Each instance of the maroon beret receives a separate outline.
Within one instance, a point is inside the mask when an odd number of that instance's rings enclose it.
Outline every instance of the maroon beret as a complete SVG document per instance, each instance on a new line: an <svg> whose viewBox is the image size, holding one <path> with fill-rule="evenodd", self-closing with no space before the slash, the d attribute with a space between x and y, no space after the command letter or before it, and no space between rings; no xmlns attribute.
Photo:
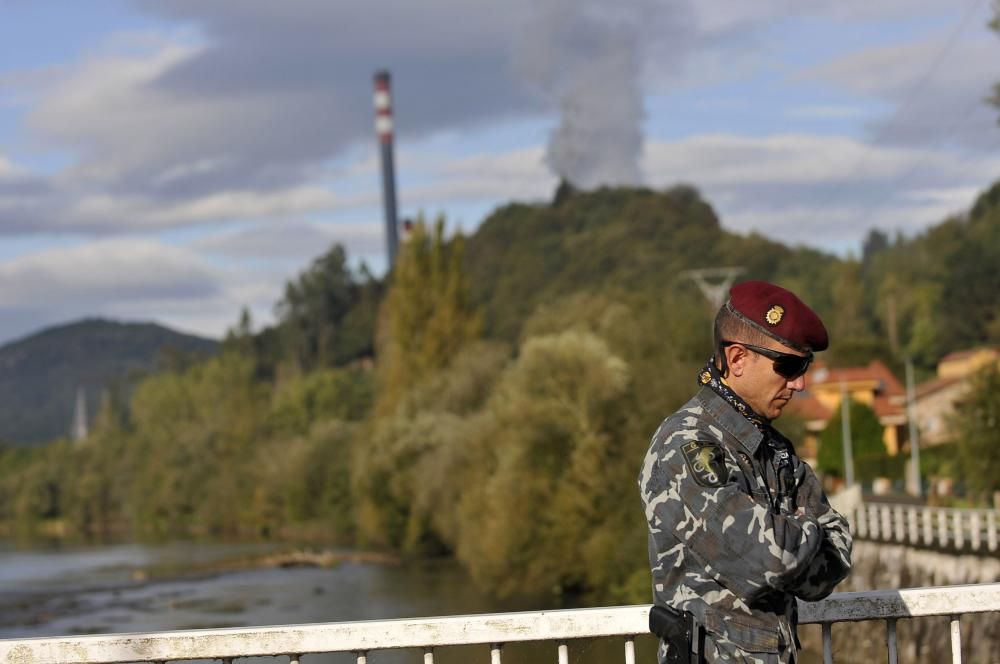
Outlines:
<svg viewBox="0 0 1000 664"><path fill-rule="evenodd" d="M818 315L798 298L794 293L771 283L760 281L748 281L733 286L730 290L730 298L726 306L746 321L781 343L803 352L825 350L829 343L827 330Z"/></svg>

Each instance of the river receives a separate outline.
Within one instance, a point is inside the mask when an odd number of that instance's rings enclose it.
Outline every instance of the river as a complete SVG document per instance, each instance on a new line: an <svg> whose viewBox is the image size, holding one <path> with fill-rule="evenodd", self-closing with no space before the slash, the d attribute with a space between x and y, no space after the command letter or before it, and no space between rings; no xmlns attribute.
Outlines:
<svg viewBox="0 0 1000 664"><path fill-rule="evenodd" d="M9 638L311 623L564 608L555 597L516 598L500 601L480 593L462 570L451 561L396 564L346 562L333 567L247 568L246 559L273 551L273 546L188 543L94 547L55 547L20 550L0 541L0 638ZM854 552L854 572L839 591L1000 581L1000 561L993 557L957 556L857 541ZM948 617L899 621L901 663L948 661ZM834 643L838 661L884 661L884 623L875 622L834 626ZM969 662L994 662L1000 630L996 617L988 614L963 618L964 643ZM572 664L600 664L624 661L620 638L570 642ZM508 645L503 658L504 664L550 664L556 660L555 643ZM437 664L463 664L490 661L486 646L441 649L434 657ZM820 627L810 624L799 629L804 643L803 664L819 661ZM420 652L380 652L370 655L371 664L420 664ZM638 640L638 663L655 663L653 638L645 635ZM304 664L354 662L350 655L305 656Z"/></svg>
<svg viewBox="0 0 1000 664"><path fill-rule="evenodd" d="M229 561L264 552L266 546L180 543L154 546L70 547L24 551L0 544L0 638L10 638L310 623L561 608L555 598L521 598L499 601L482 594L455 563L440 561L401 564L345 563L332 567L257 568L219 571ZM583 664L624 660L620 639L582 641L571 644L571 662ZM505 649L504 662L532 664L555 661L555 643L512 644ZM490 660L486 646L443 649L434 659L444 664ZM417 652L379 652L368 658L374 664L422 662ZM354 662L349 655L306 656L303 663ZM654 662L652 638L640 638L639 662Z"/></svg>

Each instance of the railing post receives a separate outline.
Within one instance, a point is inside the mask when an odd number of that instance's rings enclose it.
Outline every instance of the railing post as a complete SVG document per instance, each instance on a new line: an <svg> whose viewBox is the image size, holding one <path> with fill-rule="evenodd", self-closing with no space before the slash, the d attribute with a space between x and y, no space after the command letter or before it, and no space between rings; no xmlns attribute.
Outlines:
<svg viewBox="0 0 1000 664"><path fill-rule="evenodd" d="M893 509L894 533L894 541L901 543L906 543L906 535L905 531L906 525L904 517L904 511L902 506L897 506Z"/></svg>
<svg viewBox="0 0 1000 664"><path fill-rule="evenodd" d="M635 654L634 637L630 636L625 638L625 664L636 664L635 659Z"/></svg>
<svg viewBox="0 0 1000 664"><path fill-rule="evenodd" d="M937 510L938 522L938 526L939 544L942 548L947 547L948 543L948 526L947 528L948 515L947 511L943 509Z"/></svg>
<svg viewBox="0 0 1000 664"><path fill-rule="evenodd" d="M880 528L881 532L881 536L884 541L891 541L893 533L891 521L891 509L887 506L884 505L880 507L881 524Z"/></svg>
<svg viewBox="0 0 1000 664"><path fill-rule="evenodd" d="M918 513L916 507L910 507L908 510L908 542L914 545L918 544L919 540L918 517Z"/></svg>
<svg viewBox="0 0 1000 664"><path fill-rule="evenodd" d="M367 652L356 652L356 664L367 664Z"/></svg>
<svg viewBox="0 0 1000 664"><path fill-rule="evenodd" d="M923 540L924 544L930 546L933 542L933 510L926 508L921 508L921 515L923 530Z"/></svg>
<svg viewBox="0 0 1000 664"><path fill-rule="evenodd" d="M954 519L953 524L955 547L960 550L964 547L964 536L963 525L962 510L956 508L953 512Z"/></svg>
<svg viewBox="0 0 1000 664"><path fill-rule="evenodd" d="M972 549L975 551L979 551L981 544L981 529L980 514L977 509L970 514L970 536Z"/></svg>
<svg viewBox="0 0 1000 664"><path fill-rule="evenodd" d="M873 506L869 506L870 528L870 539L875 540L880 539L880 521L877 506L871 505Z"/></svg>
<svg viewBox="0 0 1000 664"><path fill-rule="evenodd" d="M429 647L425 648L424 655L424 664L434 664L433 648Z"/></svg>
<svg viewBox="0 0 1000 664"><path fill-rule="evenodd" d="M491 664L502 664L501 659L503 644L492 644L490 649L491 657Z"/></svg>
<svg viewBox="0 0 1000 664"><path fill-rule="evenodd" d="M832 623L822 623L823 656L823 660L824 664L833 664L832 643Z"/></svg>
<svg viewBox="0 0 1000 664"><path fill-rule="evenodd" d="M952 660L953 664L962 664L961 646L960 616L956 615L951 617L950 627L951 635L951 640Z"/></svg>
<svg viewBox="0 0 1000 664"><path fill-rule="evenodd" d="M987 513L987 540L988 548L991 552L997 550L997 531L996 512L990 509Z"/></svg>
<svg viewBox="0 0 1000 664"><path fill-rule="evenodd" d="M859 538L866 538L868 534L866 511L866 506L862 504L855 510L856 534Z"/></svg>
<svg viewBox="0 0 1000 664"><path fill-rule="evenodd" d="M289 664L300 664L301 655L289 655Z"/></svg>
<svg viewBox="0 0 1000 664"><path fill-rule="evenodd" d="M888 650L888 664L898 664L897 647L896 619L886 619L886 639Z"/></svg>
<svg viewBox="0 0 1000 664"><path fill-rule="evenodd" d="M569 664L568 645L564 642L560 642L558 645L558 664Z"/></svg>

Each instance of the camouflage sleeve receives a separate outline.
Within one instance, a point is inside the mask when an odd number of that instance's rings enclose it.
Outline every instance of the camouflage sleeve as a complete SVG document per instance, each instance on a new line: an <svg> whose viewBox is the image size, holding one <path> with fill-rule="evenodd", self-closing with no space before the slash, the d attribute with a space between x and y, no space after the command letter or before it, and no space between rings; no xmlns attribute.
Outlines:
<svg viewBox="0 0 1000 664"><path fill-rule="evenodd" d="M821 526L815 517L803 514L793 515L774 514L764 500L756 499L744 491L734 478L739 469L717 443L701 443L689 440L690 432L683 431L672 435L666 445L654 447L647 456L640 477L640 488L651 533L661 556L680 545L717 582L749 602L775 590L784 591L800 576L820 547L823 536ZM700 472L696 454L687 452L696 445L718 455L718 472Z"/></svg>
<svg viewBox="0 0 1000 664"><path fill-rule="evenodd" d="M801 477L797 485L796 501L804 513L816 518L823 530L823 539L819 551L793 585L791 590L796 597L808 601L820 600L829 595L833 590L849 573L851 569L852 538L847 520L831 507L821 487L818 479L806 463L802 463L796 470Z"/></svg>

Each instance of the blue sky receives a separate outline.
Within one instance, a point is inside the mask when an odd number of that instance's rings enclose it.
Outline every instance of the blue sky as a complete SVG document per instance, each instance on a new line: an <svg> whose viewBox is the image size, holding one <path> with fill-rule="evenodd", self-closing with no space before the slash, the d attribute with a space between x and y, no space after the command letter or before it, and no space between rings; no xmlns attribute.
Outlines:
<svg viewBox="0 0 1000 664"><path fill-rule="evenodd" d="M626 183L662 188L682 181L699 187L727 228L839 253L856 253L870 228L913 235L966 207L1000 175L999 113L982 102L1000 76L1000 39L985 26L993 10L989 0L844 0L838 3L634 0L512 0L503 4L468 0L374 0L363 2L236 0L2 0L0 97L0 343L49 325L88 315L157 322L218 338L248 306L258 326L268 323L284 283L336 241L378 271L384 268L380 184L372 114L372 73L383 66L393 71L401 216L445 214L451 223L471 232L493 208L510 200L549 200L561 174L586 186Z"/></svg>

